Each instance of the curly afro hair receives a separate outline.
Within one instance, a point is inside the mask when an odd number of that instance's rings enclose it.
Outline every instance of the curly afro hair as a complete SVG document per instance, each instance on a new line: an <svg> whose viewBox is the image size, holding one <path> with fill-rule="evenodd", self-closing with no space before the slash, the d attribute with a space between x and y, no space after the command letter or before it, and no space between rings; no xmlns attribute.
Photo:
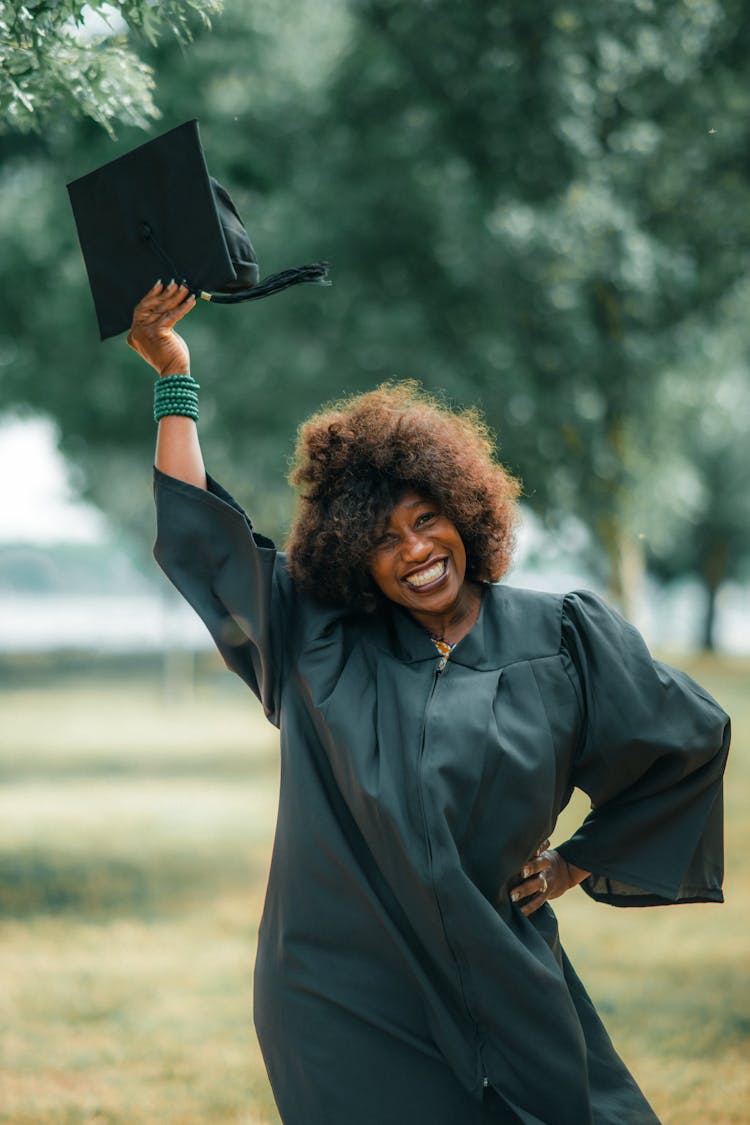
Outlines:
<svg viewBox="0 0 750 1125"><path fill-rule="evenodd" d="M486 424L475 409L455 412L424 391L414 380L384 384L372 391L345 399L312 416L300 429L289 483L299 490L298 510L287 540L288 566L297 586L322 601L372 611L382 597L370 575L369 559L388 515L405 491L413 490L432 500L455 525L467 550L467 578L484 583L496 581L507 571L513 547L520 484L495 460L493 438Z"/></svg>

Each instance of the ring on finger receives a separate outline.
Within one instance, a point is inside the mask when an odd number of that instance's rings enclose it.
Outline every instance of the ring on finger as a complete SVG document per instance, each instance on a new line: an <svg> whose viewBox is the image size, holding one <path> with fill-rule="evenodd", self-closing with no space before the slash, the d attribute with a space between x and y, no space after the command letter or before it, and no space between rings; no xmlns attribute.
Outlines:
<svg viewBox="0 0 750 1125"><path fill-rule="evenodd" d="M548 884L546 876L544 872L540 872L539 877L542 882L542 889L541 893L546 896L548 889Z"/></svg>

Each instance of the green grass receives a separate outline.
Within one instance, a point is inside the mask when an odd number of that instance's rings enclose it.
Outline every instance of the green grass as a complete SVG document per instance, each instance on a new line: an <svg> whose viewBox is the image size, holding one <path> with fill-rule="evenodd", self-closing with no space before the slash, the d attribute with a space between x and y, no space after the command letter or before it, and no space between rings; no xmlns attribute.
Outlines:
<svg viewBox="0 0 750 1125"><path fill-rule="evenodd" d="M165 702L158 676L46 675L35 689L12 677L0 697L3 718L0 805L0 1121L14 1125L199 1125L271 1125L278 1122L251 1024L252 966L274 823L278 779L275 735L242 685L203 667L193 696ZM748 1120L750 1011L747 934L750 924L750 663L717 659L691 669L735 716L735 741L727 782L727 904L641 911L601 907L575 891L556 904L564 943L619 1048L667 1125L733 1125ZM576 801L558 826L557 839L563 838L586 810Z"/></svg>

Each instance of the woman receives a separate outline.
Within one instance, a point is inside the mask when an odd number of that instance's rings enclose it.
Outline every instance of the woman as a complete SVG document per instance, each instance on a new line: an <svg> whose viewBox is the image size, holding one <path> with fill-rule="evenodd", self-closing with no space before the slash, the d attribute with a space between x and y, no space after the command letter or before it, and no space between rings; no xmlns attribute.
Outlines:
<svg viewBox="0 0 750 1125"><path fill-rule="evenodd" d="M655 1115L617 1054L562 949L549 901L580 882L594 899L621 906L722 900L721 780L729 739L728 717L688 676L653 661L638 633L590 593L553 596L495 584L509 563L517 485L493 460L488 436L474 415L453 415L407 386L382 388L314 418L301 431L293 479L302 495L286 558L252 528L238 504L205 474L198 441L188 349L173 327L195 304L183 287L156 285L136 308L128 343L158 371L156 485L158 517L157 560L208 626L227 664L248 683L281 733L282 770L278 821L255 970L255 1023L284 1125L469 1125L496 1122L554 1125L654 1125ZM591 796L593 810L570 841L550 851L547 838L575 785Z"/></svg>

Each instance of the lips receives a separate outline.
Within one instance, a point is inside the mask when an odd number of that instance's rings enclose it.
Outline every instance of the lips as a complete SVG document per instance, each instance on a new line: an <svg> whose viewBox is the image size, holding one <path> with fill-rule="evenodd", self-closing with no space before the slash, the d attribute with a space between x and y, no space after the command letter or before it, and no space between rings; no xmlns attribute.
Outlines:
<svg viewBox="0 0 750 1125"><path fill-rule="evenodd" d="M446 559L441 559L420 570L412 573L404 578L405 583L413 589L420 589L431 585L442 579L446 572L447 567L447 563Z"/></svg>

